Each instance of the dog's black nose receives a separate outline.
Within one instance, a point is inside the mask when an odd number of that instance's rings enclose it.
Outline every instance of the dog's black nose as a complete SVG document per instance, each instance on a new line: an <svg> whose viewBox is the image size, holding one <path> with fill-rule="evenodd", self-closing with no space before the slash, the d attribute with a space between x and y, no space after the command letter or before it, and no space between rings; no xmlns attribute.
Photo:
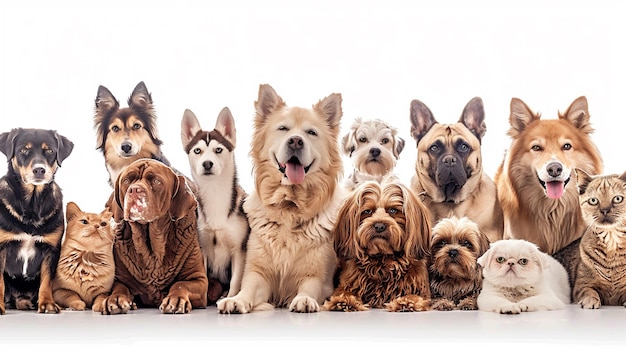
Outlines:
<svg viewBox="0 0 626 351"><path fill-rule="evenodd" d="M297 136L295 136L290 138L289 137L288 144L289 148L295 150L299 150L303 148L304 144L304 142L301 137Z"/></svg>
<svg viewBox="0 0 626 351"><path fill-rule="evenodd" d="M40 177L45 175L46 171L44 167L37 167L33 169L33 173L36 177Z"/></svg>
<svg viewBox="0 0 626 351"><path fill-rule="evenodd" d="M456 258L457 257L459 252L458 251L457 249L452 249L448 251L448 253L449 257L454 258Z"/></svg>
<svg viewBox="0 0 626 351"><path fill-rule="evenodd" d="M455 166L457 162L457 158L453 155L446 155L441 159L442 163L450 167L451 167Z"/></svg>
<svg viewBox="0 0 626 351"><path fill-rule="evenodd" d="M383 223L375 223L374 226L375 231L378 233L380 233L386 230L386 225Z"/></svg>
<svg viewBox="0 0 626 351"><path fill-rule="evenodd" d="M131 151L132 147L133 146L129 143L123 143L121 146L122 151L125 153L129 153Z"/></svg>
<svg viewBox="0 0 626 351"><path fill-rule="evenodd" d="M378 148L371 148L370 150L370 154L372 157L376 157L380 156L381 152L382 151Z"/></svg>
<svg viewBox="0 0 626 351"><path fill-rule="evenodd" d="M204 161L202 164L203 167L206 171L211 170L214 164L212 161Z"/></svg>
<svg viewBox="0 0 626 351"><path fill-rule="evenodd" d="M557 177L561 175L563 169L561 164L557 162L553 162L547 165L547 171L549 176L552 177Z"/></svg>

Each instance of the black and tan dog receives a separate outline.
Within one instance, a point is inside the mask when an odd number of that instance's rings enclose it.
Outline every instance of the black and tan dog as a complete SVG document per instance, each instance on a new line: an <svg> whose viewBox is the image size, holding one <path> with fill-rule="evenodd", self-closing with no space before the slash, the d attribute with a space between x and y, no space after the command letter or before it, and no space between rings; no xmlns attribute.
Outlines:
<svg viewBox="0 0 626 351"><path fill-rule="evenodd" d="M451 124L441 124L437 122L429 108L419 100L412 100L410 110L411 134L417 142L417 160L415 168L416 172L411 181L411 186L416 193L421 194L432 215L434 224L443 218L456 217L467 217L476 222L491 242L502 239L504 227L502 211L497 197L495 183L483 170L481 147L481 140L486 131L483 103L479 97L475 97L467 103L457 123Z"/></svg>
<svg viewBox="0 0 626 351"><path fill-rule="evenodd" d="M5 314L7 308L15 308L21 310L28 310L37 308L39 313L58 313L60 309L53 299L51 282L56 270L59 257L61 242L65 227L63 207L62 191L54 179L57 169L73 150L73 143L65 137L52 130L15 128L8 132L0 134L0 150L6 155L9 162L7 174L0 179L0 198L2 202L0 209L0 271L4 273L0 277L0 314Z"/></svg>

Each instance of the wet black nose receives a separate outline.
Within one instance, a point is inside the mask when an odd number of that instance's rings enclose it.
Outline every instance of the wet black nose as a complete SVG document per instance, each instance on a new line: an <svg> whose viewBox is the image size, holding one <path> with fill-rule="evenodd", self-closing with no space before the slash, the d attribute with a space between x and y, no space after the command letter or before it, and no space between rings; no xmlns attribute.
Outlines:
<svg viewBox="0 0 626 351"><path fill-rule="evenodd" d="M129 143L123 143L121 146L122 151L125 153L129 153L131 151L132 147L133 146Z"/></svg>
<svg viewBox="0 0 626 351"><path fill-rule="evenodd" d="M547 165L547 171L549 176L552 177L557 177L561 175L563 169L561 164L557 162L553 162Z"/></svg>
<svg viewBox="0 0 626 351"><path fill-rule="evenodd" d="M295 136L290 138L289 137L288 144L289 148L293 150L299 150L303 148L304 144L304 142L301 137Z"/></svg>
<svg viewBox="0 0 626 351"><path fill-rule="evenodd" d="M33 169L33 175L37 177L43 177L45 175L46 171L44 167L37 167Z"/></svg>
<svg viewBox="0 0 626 351"><path fill-rule="evenodd" d="M203 168L207 171L211 170L214 164L212 161L204 161L202 164Z"/></svg>
<svg viewBox="0 0 626 351"><path fill-rule="evenodd" d="M450 249L448 253L449 257L454 258L456 258L457 257L459 252L458 251L457 249Z"/></svg>
<svg viewBox="0 0 626 351"><path fill-rule="evenodd" d="M382 151L378 148L371 148L370 150L370 154L372 157L376 157L380 156L381 152Z"/></svg>
<svg viewBox="0 0 626 351"><path fill-rule="evenodd" d="M383 223L375 223L374 226L375 231L378 233L384 232L386 229L386 225Z"/></svg>

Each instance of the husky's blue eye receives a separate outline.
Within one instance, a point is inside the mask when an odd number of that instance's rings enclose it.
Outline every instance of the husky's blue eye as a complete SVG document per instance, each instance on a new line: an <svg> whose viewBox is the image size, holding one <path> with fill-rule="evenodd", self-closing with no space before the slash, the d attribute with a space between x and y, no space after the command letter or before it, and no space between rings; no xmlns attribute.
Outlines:
<svg viewBox="0 0 626 351"><path fill-rule="evenodd" d="M215 149L215 153L219 154L222 153L223 149L224 148L218 147Z"/></svg>
<svg viewBox="0 0 626 351"><path fill-rule="evenodd" d="M200 148L196 148L192 151L196 154L200 154L201 153L201 149Z"/></svg>

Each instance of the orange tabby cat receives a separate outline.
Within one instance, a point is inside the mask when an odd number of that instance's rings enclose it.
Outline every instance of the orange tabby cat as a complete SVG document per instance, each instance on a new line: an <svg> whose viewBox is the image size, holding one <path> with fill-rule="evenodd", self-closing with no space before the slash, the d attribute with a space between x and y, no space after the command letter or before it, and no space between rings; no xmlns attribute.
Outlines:
<svg viewBox="0 0 626 351"><path fill-rule="evenodd" d="M84 310L90 307L96 312L101 312L101 301L109 294L114 278L114 260L112 251L114 235L110 227L111 213L108 209L103 210L100 214L83 212L75 203L69 202L66 207L66 215L67 227L61 248L60 256L56 274L53 284L53 296L56 303L62 307L74 310Z"/></svg>

